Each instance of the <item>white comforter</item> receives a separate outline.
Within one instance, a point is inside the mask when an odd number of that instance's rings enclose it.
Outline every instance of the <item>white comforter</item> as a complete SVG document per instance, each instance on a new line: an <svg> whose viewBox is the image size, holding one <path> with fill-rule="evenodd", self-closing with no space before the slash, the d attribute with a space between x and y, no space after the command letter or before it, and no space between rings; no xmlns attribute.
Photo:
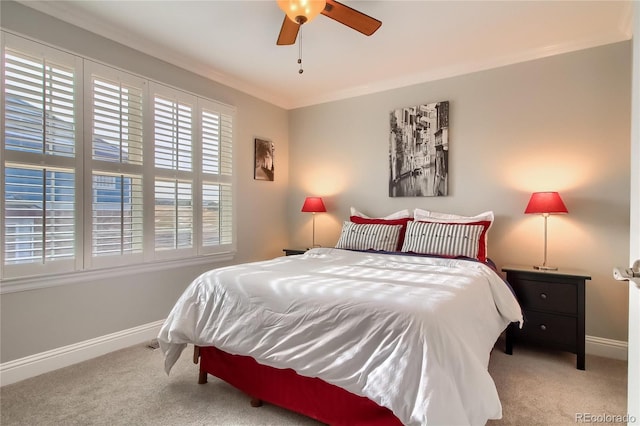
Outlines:
<svg viewBox="0 0 640 426"><path fill-rule="evenodd" d="M278 368L292 368L301 375L320 378L388 408L406 425L482 425L489 419L501 418L501 406L494 383L487 370L490 352L497 338L510 321L522 321L520 307L507 286L491 268L473 261L357 252L318 247L300 255L215 269L202 274L185 290L162 327L158 339L165 358L165 369L168 373L188 343L203 346L214 346L229 353L251 356L260 363Z"/></svg>

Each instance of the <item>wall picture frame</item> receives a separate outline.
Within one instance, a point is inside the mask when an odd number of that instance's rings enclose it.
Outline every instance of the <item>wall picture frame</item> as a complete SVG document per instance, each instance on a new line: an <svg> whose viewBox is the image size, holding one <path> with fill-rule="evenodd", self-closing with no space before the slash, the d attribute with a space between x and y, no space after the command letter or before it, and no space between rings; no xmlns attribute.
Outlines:
<svg viewBox="0 0 640 426"><path fill-rule="evenodd" d="M393 110L390 114L389 177L389 197L448 196L449 145L449 101L442 101Z"/></svg>
<svg viewBox="0 0 640 426"><path fill-rule="evenodd" d="M255 160L254 177L255 180L270 181L274 181L274 174L275 170L274 161L274 153L275 149L273 141L259 138L254 138L254 156Z"/></svg>

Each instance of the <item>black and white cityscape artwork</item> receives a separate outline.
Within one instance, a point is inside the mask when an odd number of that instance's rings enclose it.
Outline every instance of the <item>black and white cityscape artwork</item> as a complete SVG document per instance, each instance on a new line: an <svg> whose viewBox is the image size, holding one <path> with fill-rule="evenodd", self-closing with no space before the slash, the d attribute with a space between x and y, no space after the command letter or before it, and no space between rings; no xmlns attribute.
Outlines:
<svg viewBox="0 0 640 426"><path fill-rule="evenodd" d="M389 159L390 164L389 197L448 196L448 152L449 148L448 127L449 101L443 101L411 107L396 109L390 113L390 136Z"/></svg>

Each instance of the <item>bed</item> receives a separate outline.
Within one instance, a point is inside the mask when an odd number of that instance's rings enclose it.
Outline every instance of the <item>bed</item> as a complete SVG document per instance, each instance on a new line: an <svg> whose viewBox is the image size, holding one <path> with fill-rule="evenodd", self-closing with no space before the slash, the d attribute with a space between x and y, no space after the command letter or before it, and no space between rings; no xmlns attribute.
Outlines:
<svg viewBox="0 0 640 426"><path fill-rule="evenodd" d="M187 345L195 345L195 361L200 362L200 382L206 382L207 374L212 374L232 384L252 397L252 405L259 405L262 399L331 424L400 425L485 424L487 419L501 419L502 409L495 385L487 370L490 353L498 337L510 322L522 322L521 310L510 288L485 259L476 256L418 255L415 250L400 250L413 242L405 240L401 247L394 244L385 250L356 250L344 248L314 248L304 254L214 269L203 274L190 284L171 311L158 336L167 375ZM410 229L405 222L407 240L412 240Z"/></svg>

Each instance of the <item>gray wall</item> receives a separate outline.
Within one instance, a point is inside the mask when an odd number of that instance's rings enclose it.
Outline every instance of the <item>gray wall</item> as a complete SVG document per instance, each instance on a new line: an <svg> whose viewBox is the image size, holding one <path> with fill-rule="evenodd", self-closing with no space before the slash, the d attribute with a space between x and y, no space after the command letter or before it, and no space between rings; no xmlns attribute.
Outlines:
<svg viewBox="0 0 640 426"><path fill-rule="evenodd" d="M324 196L329 212L316 216L316 243L331 247L337 241L342 221L348 218L350 205L370 215L385 215L400 209L421 208L469 215L492 209L497 216L489 235L489 254L500 267L507 264L535 265L543 262L543 220L540 216L522 214L532 191L555 190L560 192L570 213L549 218L549 263L562 267L585 270L594 279L587 283L586 330L588 335L623 341L627 340L627 287L612 279L612 266L627 264L629 251L630 113L631 43L623 42L366 96L293 110L290 114L290 199L288 207L292 244L309 246L311 238L311 218L299 212L304 195ZM445 100L450 101L449 197L393 198L388 197L389 156L389 112L398 108Z"/></svg>
<svg viewBox="0 0 640 426"><path fill-rule="evenodd" d="M13 2L2 1L1 22L2 28L135 73L237 107L235 145L236 201L238 240L238 251L233 263L269 258L282 254L282 248L287 245L286 206L288 186L288 111L136 51ZM212 264L163 270L152 273L101 279L51 288L4 294L0 297L1 340L0 363L164 319L180 294L192 279L200 273L217 265ZM253 181L254 137L271 138L276 144L276 176L274 182Z"/></svg>

